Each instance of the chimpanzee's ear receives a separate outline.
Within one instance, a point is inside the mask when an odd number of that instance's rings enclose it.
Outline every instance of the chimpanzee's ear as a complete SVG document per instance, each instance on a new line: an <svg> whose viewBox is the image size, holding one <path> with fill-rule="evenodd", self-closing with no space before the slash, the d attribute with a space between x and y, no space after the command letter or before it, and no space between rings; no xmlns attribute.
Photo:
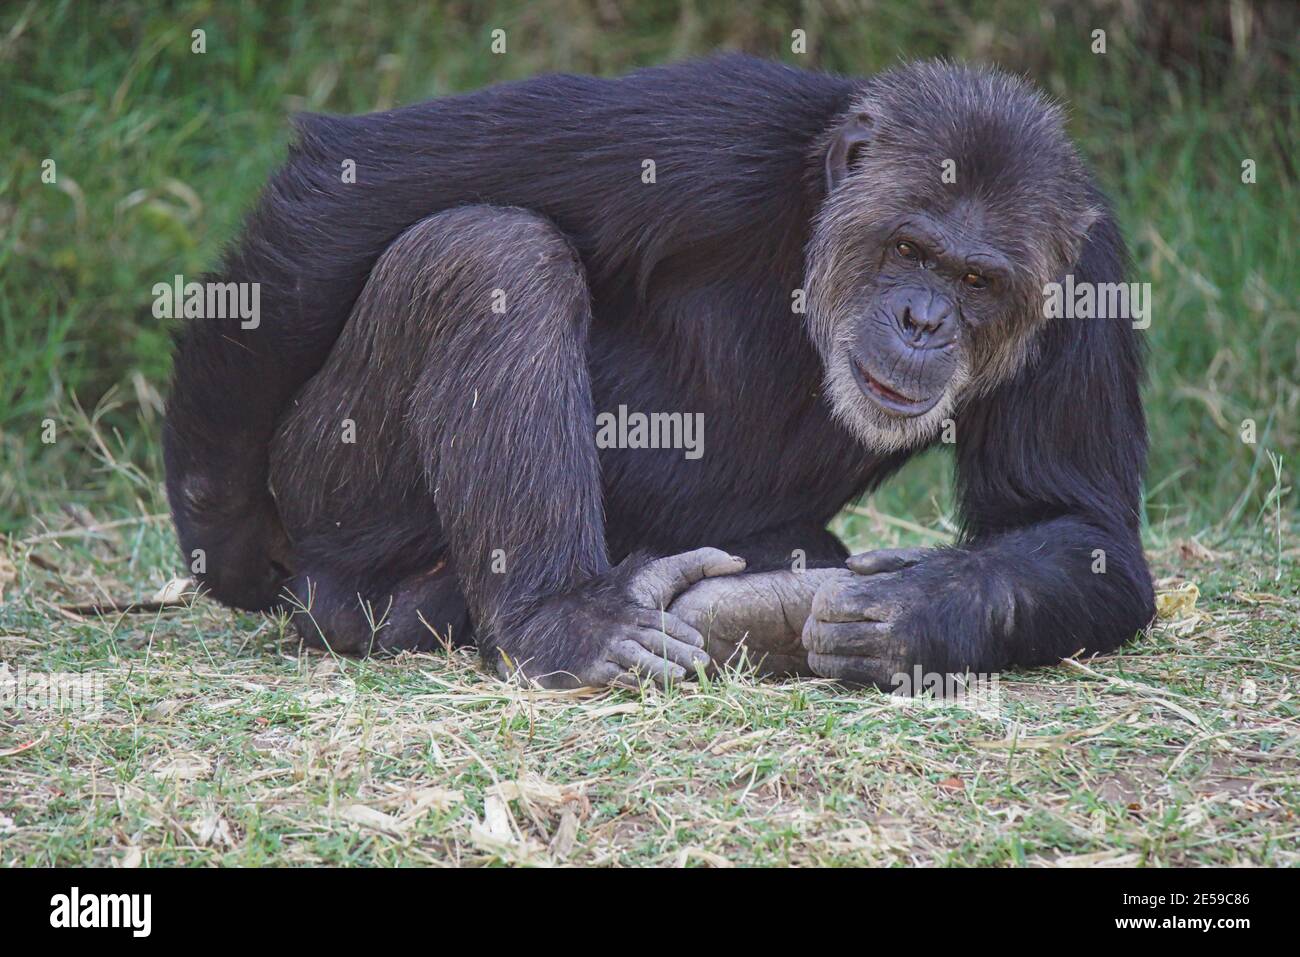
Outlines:
<svg viewBox="0 0 1300 957"><path fill-rule="evenodd" d="M1064 232L1063 260L1070 265L1072 271L1082 256L1088 244L1091 232L1106 217L1103 209L1089 205L1084 208L1073 220Z"/></svg>
<svg viewBox="0 0 1300 957"><path fill-rule="evenodd" d="M834 133L826 153L825 164L827 193L832 192L848 174L859 157L861 151L869 141L872 124L871 117L864 113L855 113L843 122Z"/></svg>

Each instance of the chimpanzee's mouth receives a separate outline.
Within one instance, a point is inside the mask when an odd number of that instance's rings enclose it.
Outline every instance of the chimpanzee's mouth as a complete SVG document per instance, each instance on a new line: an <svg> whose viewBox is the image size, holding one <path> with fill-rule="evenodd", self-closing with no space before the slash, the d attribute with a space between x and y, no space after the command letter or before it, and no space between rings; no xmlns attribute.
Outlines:
<svg viewBox="0 0 1300 957"><path fill-rule="evenodd" d="M861 390L867 395L883 410L892 415L907 417L916 417L927 412L937 404L938 397L930 399L912 399L884 384L881 380L869 373L859 360L853 358L852 365L855 378Z"/></svg>

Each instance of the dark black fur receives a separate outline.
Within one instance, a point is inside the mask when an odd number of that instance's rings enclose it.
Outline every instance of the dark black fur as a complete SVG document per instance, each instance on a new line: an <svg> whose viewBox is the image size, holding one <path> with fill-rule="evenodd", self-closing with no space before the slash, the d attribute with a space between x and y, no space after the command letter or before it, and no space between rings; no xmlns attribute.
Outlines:
<svg viewBox="0 0 1300 957"><path fill-rule="evenodd" d="M605 79L553 75L374 115L301 118L297 140L215 279L261 283L260 327L206 318L180 331L165 437L168 490L184 552L205 551L205 584L222 602L255 610L274 606L284 587L323 606L354 608L357 595L394 620L390 648L428 644L414 618L466 635L471 619L483 650L580 672L642 557L717 545L767 568L803 547L816 564L838 563L846 553L823 529L842 505L885 480L914 450L872 452L833 417L823 392L823 363L791 306L791 291L805 284L805 256L826 191L821 148L864 84L745 58L726 57ZM1065 320L1043 328L1016 376L960 405L957 458L967 542L918 566L914 577L926 668L987 670L1115 647L1151 619L1152 595L1136 527L1146 435L1138 392L1141 350L1126 322ZM707 454L693 462L672 451L594 450L593 413L623 404L634 410L704 412ZM1122 279L1124 246L1108 214L1090 229L1075 275L1097 281ZM483 291L503 287L512 305L508 318L488 313ZM337 645L364 651L366 628L337 625ZM357 420L357 446L332 441L345 416ZM988 607L1010 600L1015 624L1000 630ZM1107 574L1088 572L1094 548L1107 551ZM380 283L371 273L389 250L393 274ZM357 183L340 182L342 160L357 161ZM657 184L641 183L642 160L656 160ZM506 575L486 569L495 549L507 555ZM274 458L278 504L267 487Z"/></svg>

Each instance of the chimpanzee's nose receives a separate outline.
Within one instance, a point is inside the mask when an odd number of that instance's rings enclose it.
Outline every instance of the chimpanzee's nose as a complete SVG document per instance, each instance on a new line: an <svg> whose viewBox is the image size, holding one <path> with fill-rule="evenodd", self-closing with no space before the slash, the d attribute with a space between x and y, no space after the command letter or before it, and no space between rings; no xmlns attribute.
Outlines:
<svg viewBox="0 0 1300 957"><path fill-rule="evenodd" d="M918 347L937 348L948 345L953 341L956 326L953 305L945 296L921 294L908 297L899 304L896 313L900 330Z"/></svg>

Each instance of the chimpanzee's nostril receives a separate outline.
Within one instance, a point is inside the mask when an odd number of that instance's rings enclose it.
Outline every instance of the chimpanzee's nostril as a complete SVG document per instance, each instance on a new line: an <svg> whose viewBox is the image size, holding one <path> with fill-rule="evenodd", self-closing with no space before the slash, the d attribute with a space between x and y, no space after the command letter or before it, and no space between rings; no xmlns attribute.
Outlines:
<svg viewBox="0 0 1300 957"><path fill-rule="evenodd" d="M925 304L910 303L902 304L896 315L900 331L911 339L917 344L928 343L944 329L950 326L952 311L949 303L933 300ZM944 344L935 342L934 345Z"/></svg>

